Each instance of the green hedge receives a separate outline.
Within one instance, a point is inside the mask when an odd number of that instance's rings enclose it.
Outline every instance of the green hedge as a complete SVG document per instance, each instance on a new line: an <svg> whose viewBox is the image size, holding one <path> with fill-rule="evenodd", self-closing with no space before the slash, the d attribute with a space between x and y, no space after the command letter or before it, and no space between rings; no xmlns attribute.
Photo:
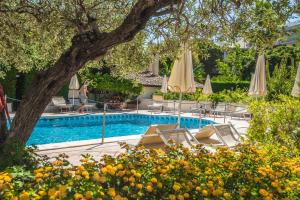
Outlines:
<svg viewBox="0 0 300 200"><path fill-rule="evenodd" d="M8 97L15 98L16 98L16 89L17 77L16 79L17 72L14 70L10 70L10 71L6 73L5 79L0 79L0 81L4 88L5 92L6 93ZM25 74L25 77L23 83L21 83L22 85L21 92L23 96L25 93L31 86L32 81L36 73L37 72L32 72ZM67 97L68 95L68 82L58 93L57 95Z"/></svg>
<svg viewBox="0 0 300 200"><path fill-rule="evenodd" d="M223 91L224 90L234 90L238 89L247 90L249 89L250 83L249 81L232 82L230 82L212 81L211 84L212 84L212 88L214 93Z"/></svg>
<svg viewBox="0 0 300 200"><path fill-rule="evenodd" d="M16 88L16 71L14 70L10 70L12 71L7 72L5 79L0 79L0 81L2 85L4 88L6 94L10 97L15 98L16 92L15 94Z"/></svg>

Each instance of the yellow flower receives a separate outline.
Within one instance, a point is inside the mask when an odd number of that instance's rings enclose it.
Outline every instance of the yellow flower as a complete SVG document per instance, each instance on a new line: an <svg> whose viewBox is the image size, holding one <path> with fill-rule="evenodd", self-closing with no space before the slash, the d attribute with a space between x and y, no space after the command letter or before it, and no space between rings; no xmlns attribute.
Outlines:
<svg viewBox="0 0 300 200"><path fill-rule="evenodd" d="M173 190L178 191L181 189L181 185L178 183L174 183L173 188L172 186Z"/></svg>
<svg viewBox="0 0 300 200"><path fill-rule="evenodd" d="M117 174L117 176L122 177L125 175L125 171L119 171Z"/></svg>
<svg viewBox="0 0 300 200"><path fill-rule="evenodd" d="M154 176L151 180L152 183L157 183L157 180Z"/></svg>
<svg viewBox="0 0 300 200"><path fill-rule="evenodd" d="M56 192L56 189L54 188L50 188L48 191L48 196L54 196Z"/></svg>
<svg viewBox="0 0 300 200"><path fill-rule="evenodd" d="M208 191L204 189L203 191L202 189L202 195L204 196L208 196Z"/></svg>
<svg viewBox="0 0 300 200"><path fill-rule="evenodd" d="M161 182L158 182L157 185L157 186L160 190L163 186Z"/></svg>
<svg viewBox="0 0 300 200"><path fill-rule="evenodd" d="M176 200L176 196L172 194L170 194L169 197L170 200Z"/></svg>
<svg viewBox="0 0 300 200"><path fill-rule="evenodd" d="M269 195L269 193L264 189L260 189L259 192L261 195L265 197Z"/></svg>
<svg viewBox="0 0 300 200"><path fill-rule="evenodd" d="M142 184L138 184L135 186L139 189L142 189L143 187L143 185Z"/></svg>
<svg viewBox="0 0 300 200"><path fill-rule="evenodd" d="M20 200L29 200L29 193L24 191L20 194L20 197L19 195Z"/></svg>
<svg viewBox="0 0 300 200"><path fill-rule="evenodd" d="M77 192L74 196L74 199L77 200L82 200L83 199L83 195L78 193Z"/></svg>
<svg viewBox="0 0 300 200"><path fill-rule="evenodd" d="M123 165L122 164L118 164L117 167L117 169L122 170L123 169Z"/></svg>
<svg viewBox="0 0 300 200"><path fill-rule="evenodd" d="M190 196L188 193L184 193L184 197L187 198L191 197Z"/></svg>
<svg viewBox="0 0 300 200"><path fill-rule="evenodd" d="M141 174L139 173L135 173L135 176L138 178L142 177L141 176Z"/></svg>
<svg viewBox="0 0 300 200"><path fill-rule="evenodd" d="M64 198L66 196L67 186L63 185L62 184L59 188L60 196L62 198Z"/></svg>
<svg viewBox="0 0 300 200"><path fill-rule="evenodd" d="M82 174L82 176L87 177L85 176L89 176L89 173L87 171L83 171Z"/></svg>
<svg viewBox="0 0 300 200"><path fill-rule="evenodd" d="M93 195L94 194L90 191L87 191L85 195L86 199L91 199Z"/></svg>
<svg viewBox="0 0 300 200"><path fill-rule="evenodd" d="M152 186L150 185L149 184L146 188L148 192L152 192L153 190Z"/></svg>
<svg viewBox="0 0 300 200"><path fill-rule="evenodd" d="M219 189L215 189L217 190L213 190L213 193L212 191L213 196L218 196L222 194L222 191Z"/></svg>
<svg viewBox="0 0 300 200"><path fill-rule="evenodd" d="M45 167L45 171L48 172L49 172L54 168L50 167Z"/></svg>
<svg viewBox="0 0 300 200"><path fill-rule="evenodd" d="M132 175L129 179L130 182L135 182L135 179Z"/></svg>
<svg viewBox="0 0 300 200"><path fill-rule="evenodd" d="M180 194L177 196L177 199L180 200L184 200L184 196Z"/></svg>
<svg viewBox="0 0 300 200"><path fill-rule="evenodd" d="M210 189L213 188L213 182L212 181L208 181L207 185Z"/></svg>
<svg viewBox="0 0 300 200"><path fill-rule="evenodd" d="M5 176L4 179L5 182L10 183L12 179L10 176Z"/></svg>
<svg viewBox="0 0 300 200"><path fill-rule="evenodd" d="M225 199L229 199L231 197L230 194L225 192L223 195Z"/></svg>
<svg viewBox="0 0 300 200"><path fill-rule="evenodd" d="M39 191L38 194L42 197L47 195L47 193L46 192L42 190L43 191Z"/></svg>
<svg viewBox="0 0 300 200"><path fill-rule="evenodd" d="M279 185L278 181L273 181L271 184L272 186L276 188L280 186Z"/></svg>
<svg viewBox="0 0 300 200"><path fill-rule="evenodd" d="M102 173L106 174L107 172L108 171L106 167L103 167L101 170Z"/></svg>
<svg viewBox="0 0 300 200"><path fill-rule="evenodd" d="M115 197L116 195L116 193L115 188L109 188L108 191L108 195L112 197Z"/></svg>

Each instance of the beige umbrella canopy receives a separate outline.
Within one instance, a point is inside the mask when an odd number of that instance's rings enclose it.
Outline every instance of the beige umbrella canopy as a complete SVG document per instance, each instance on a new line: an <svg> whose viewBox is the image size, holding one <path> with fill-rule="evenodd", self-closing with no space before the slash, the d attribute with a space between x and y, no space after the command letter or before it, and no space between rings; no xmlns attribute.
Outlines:
<svg viewBox="0 0 300 200"><path fill-rule="evenodd" d="M299 88L300 80L300 63L299 63L296 76L294 85L292 91L292 96L297 97L299 97L300 95L300 86Z"/></svg>
<svg viewBox="0 0 300 200"><path fill-rule="evenodd" d="M150 63L148 70L150 71L155 75L159 75L159 58L160 58L159 54L156 54L154 57L153 61Z"/></svg>
<svg viewBox="0 0 300 200"><path fill-rule="evenodd" d="M211 84L210 77L211 76L207 75L207 78L206 78L204 86L202 92L204 95L211 95L213 93Z"/></svg>
<svg viewBox="0 0 300 200"><path fill-rule="evenodd" d="M181 109L182 93L193 92L197 91L196 90L194 79L192 61L192 56L191 51L185 43L183 46L183 51L182 51L180 56L176 59L174 64L172 68L171 74L168 83L168 88L171 92L175 92L180 93L180 97L178 111L179 111L178 116L178 125L180 125L180 113Z"/></svg>
<svg viewBox="0 0 300 200"><path fill-rule="evenodd" d="M161 92L163 93L167 93L168 85L168 83L166 75L164 75L162 82Z"/></svg>
<svg viewBox="0 0 300 200"><path fill-rule="evenodd" d="M257 60L255 72L251 79L250 87L249 90L248 95L251 96L257 97L261 96L265 96L267 93L266 78L266 74L265 59L263 55L260 55Z"/></svg>
<svg viewBox="0 0 300 200"><path fill-rule="evenodd" d="M80 87L78 79L76 73L71 79L69 86L68 98L72 98L73 100L73 106L74 104L74 98L78 98L79 96L79 89Z"/></svg>

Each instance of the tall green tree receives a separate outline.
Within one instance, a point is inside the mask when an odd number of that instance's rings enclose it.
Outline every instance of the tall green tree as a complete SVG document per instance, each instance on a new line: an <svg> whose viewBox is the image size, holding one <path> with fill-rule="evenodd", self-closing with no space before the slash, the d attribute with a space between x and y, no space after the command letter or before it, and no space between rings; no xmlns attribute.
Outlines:
<svg viewBox="0 0 300 200"><path fill-rule="evenodd" d="M256 1L242 0L156 0L56 0L49 1L45 0L36 1L32 0L1 0L0 5L0 39L0 62L16 68L20 71L26 71L32 69L41 70L34 79L31 87L23 98L20 106L15 115L12 126L2 146L6 148L10 142L15 141L20 144L24 145L31 133L37 121L52 97L67 83L76 72L85 66L105 57L118 60L114 56L121 52L118 56L126 55L128 61L133 56L136 44L130 52L125 43L139 39L145 43L138 48L147 48L157 41L161 41L161 45L154 50L176 55L180 42L189 40L193 49L193 41L210 39L214 40L233 41L238 37L245 37L253 42L255 38L265 38L268 43L274 42L274 36L278 36L280 28L293 11L294 6L292 1L288 0ZM263 14L265 12L271 13L271 18L267 19ZM257 46L261 45L260 41Z"/></svg>

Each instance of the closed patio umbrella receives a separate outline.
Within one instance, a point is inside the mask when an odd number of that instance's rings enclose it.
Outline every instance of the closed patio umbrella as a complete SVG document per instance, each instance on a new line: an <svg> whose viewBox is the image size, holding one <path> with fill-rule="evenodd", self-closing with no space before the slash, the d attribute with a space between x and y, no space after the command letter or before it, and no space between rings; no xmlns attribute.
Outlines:
<svg viewBox="0 0 300 200"><path fill-rule="evenodd" d="M213 93L211 84L210 77L211 76L207 75L207 78L206 78L204 86L202 92L204 95L211 95Z"/></svg>
<svg viewBox="0 0 300 200"><path fill-rule="evenodd" d="M168 83L166 75L164 75L162 82L161 92L163 93L167 93L168 85Z"/></svg>
<svg viewBox="0 0 300 200"><path fill-rule="evenodd" d="M159 75L159 54L156 54L154 57L153 61L150 63L148 70L150 71L155 75Z"/></svg>
<svg viewBox="0 0 300 200"><path fill-rule="evenodd" d="M249 90L248 95L251 96L257 97L264 96L267 94L266 78L266 74L265 59L263 55L260 55L257 60L255 72L251 79L250 87Z"/></svg>
<svg viewBox="0 0 300 200"><path fill-rule="evenodd" d="M68 96L70 99L70 95L71 96L73 100L72 104L74 105L74 98L77 97L78 97L79 93L79 91L78 91L80 87L78 79L76 74L71 78L69 86L69 92Z"/></svg>
<svg viewBox="0 0 300 200"><path fill-rule="evenodd" d="M300 80L300 63L299 63L296 76L294 85L292 91L291 95L295 97L299 97L300 95L300 86L299 88Z"/></svg>
<svg viewBox="0 0 300 200"><path fill-rule="evenodd" d="M176 59L174 64L172 68L171 74L168 83L168 88L171 92L175 92L180 93L179 105L178 110L178 124L180 127L180 115L181 109L182 93L195 92L196 89L194 79L192 61L192 57L191 50L189 50L187 45L185 43L183 46L183 50L180 56Z"/></svg>

